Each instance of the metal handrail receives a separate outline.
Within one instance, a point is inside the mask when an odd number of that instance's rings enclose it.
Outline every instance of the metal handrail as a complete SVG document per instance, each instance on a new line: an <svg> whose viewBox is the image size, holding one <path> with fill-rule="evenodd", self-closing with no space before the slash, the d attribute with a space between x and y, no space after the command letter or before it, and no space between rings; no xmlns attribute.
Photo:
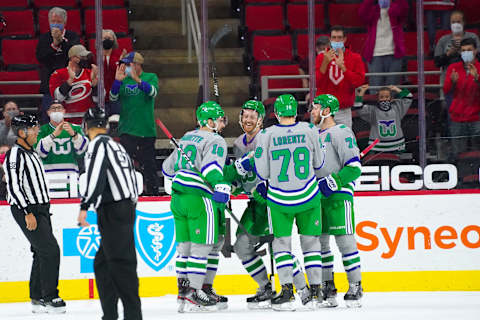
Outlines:
<svg viewBox="0 0 480 320"><path fill-rule="evenodd" d="M185 35L183 27L185 26L187 38L188 58L188 62L192 64L192 39L197 59L199 78L199 83L202 83L201 60L201 52L200 48L201 36L201 32L199 20L195 2L194 0L187 0L182 0L182 34Z"/></svg>
<svg viewBox="0 0 480 320"><path fill-rule="evenodd" d="M266 75L261 77L261 97L262 101L263 101L269 98L269 93L288 92L309 92L309 88L292 88L270 89L268 87L268 80L273 79L308 79L310 75ZM416 71L408 71L406 72L370 73L366 73L365 76L369 76L404 75L416 75L419 73ZM443 73L439 70L440 71L424 71L424 75L440 75ZM442 83L438 84L426 84L424 88L442 88ZM399 85L396 87L403 88L417 88L419 85ZM379 89L384 86L370 86L369 89Z"/></svg>

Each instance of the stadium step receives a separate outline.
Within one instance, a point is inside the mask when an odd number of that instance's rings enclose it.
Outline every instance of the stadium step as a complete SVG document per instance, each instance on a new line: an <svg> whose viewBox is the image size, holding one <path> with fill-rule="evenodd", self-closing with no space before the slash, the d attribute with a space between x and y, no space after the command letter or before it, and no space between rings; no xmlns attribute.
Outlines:
<svg viewBox="0 0 480 320"><path fill-rule="evenodd" d="M180 20L181 16L181 12L179 9L180 0L135 0L129 2L134 9L131 16L133 20L155 20L176 19ZM214 18L230 18L230 5L229 1L221 0L209 0L209 17ZM196 1L198 14L201 14L198 1Z"/></svg>

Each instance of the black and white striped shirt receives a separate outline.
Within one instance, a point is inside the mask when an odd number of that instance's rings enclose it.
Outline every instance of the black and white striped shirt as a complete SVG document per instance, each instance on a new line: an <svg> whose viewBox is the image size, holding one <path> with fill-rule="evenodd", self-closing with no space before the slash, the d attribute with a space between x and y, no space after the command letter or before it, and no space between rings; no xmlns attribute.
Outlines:
<svg viewBox="0 0 480 320"><path fill-rule="evenodd" d="M37 153L32 150L28 150L16 143L7 153L4 164L4 168L7 186L7 200L10 205L15 205L26 214L32 213L31 205L44 204L49 204L48 188L43 165L41 160Z"/></svg>
<svg viewBox="0 0 480 320"><path fill-rule="evenodd" d="M106 203L128 199L136 202L138 198L138 185L136 173L132 161L124 148L110 137L102 134L97 136L91 141L85 154L86 181L86 190L81 202L81 210L87 210L93 204L96 209L102 203Z"/></svg>

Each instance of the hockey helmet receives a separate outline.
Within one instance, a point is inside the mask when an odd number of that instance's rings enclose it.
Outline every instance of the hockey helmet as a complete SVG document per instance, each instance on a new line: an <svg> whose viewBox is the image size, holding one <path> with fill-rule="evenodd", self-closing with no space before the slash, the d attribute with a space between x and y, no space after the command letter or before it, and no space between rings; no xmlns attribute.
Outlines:
<svg viewBox="0 0 480 320"><path fill-rule="evenodd" d="M105 128L107 125L107 120L106 115L104 109L101 108L97 106L91 108L86 111L83 118L83 122L82 126L84 130L86 130L85 126L85 124L87 128L97 127L98 128Z"/></svg>
<svg viewBox="0 0 480 320"><path fill-rule="evenodd" d="M208 101L204 103L203 103L197 108L196 113L197 120L201 127L202 126L207 126L208 124L208 119L212 119L214 121L225 116L225 114L223 110L219 104L217 102L213 101Z"/></svg>
<svg viewBox="0 0 480 320"><path fill-rule="evenodd" d="M333 116L339 109L339 102L337 98L333 95L329 94L321 94L314 98L313 103L313 105L320 105L321 110L325 109L326 107L330 108L330 115Z"/></svg>
<svg viewBox="0 0 480 320"><path fill-rule="evenodd" d="M297 110L298 104L295 98L290 94L284 94L279 96L276 100L274 104L274 110L276 115L280 117L293 117L297 115Z"/></svg>
<svg viewBox="0 0 480 320"><path fill-rule="evenodd" d="M39 122L36 116L31 114L27 114L23 115L18 115L12 118L11 123L11 127L13 132L18 136L18 130L25 129L33 127L38 126Z"/></svg>

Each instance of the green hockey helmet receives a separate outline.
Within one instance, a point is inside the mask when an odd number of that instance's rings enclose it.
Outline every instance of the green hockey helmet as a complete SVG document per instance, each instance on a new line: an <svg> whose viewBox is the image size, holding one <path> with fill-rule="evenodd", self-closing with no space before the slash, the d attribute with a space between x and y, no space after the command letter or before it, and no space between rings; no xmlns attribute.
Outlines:
<svg viewBox="0 0 480 320"><path fill-rule="evenodd" d="M202 126L207 126L208 124L208 119L213 119L211 120L215 121L219 118L224 117L225 115L224 111L218 103L214 101L208 101L206 102L201 104L197 109L196 114L197 120L201 127Z"/></svg>
<svg viewBox="0 0 480 320"><path fill-rule="evenodd" d="M248 109L256 111L261 118L263 119L265 116L265 108L262 102L255 100L249 100L245 102L242 107L242 111Z"/></svg>
<svg viewBox="0 0 480 320"><path fill-rule="evenodd" d="M293 95L289 94L284 94L279 96L276 100L274 104L274 110L276 115L280 117L293 117L297 115L297 110L298 104Z"/></svg>
<svg viewBox="0 0 480 320"><path fill-rule="evenodd" d="M326 107L330 108L330 115L333 116L339 109L339 102L337 98L333 95L329 94L321 94L314 98L313 103L313 105L320 105L321 110L325 109Z"/></svg>

